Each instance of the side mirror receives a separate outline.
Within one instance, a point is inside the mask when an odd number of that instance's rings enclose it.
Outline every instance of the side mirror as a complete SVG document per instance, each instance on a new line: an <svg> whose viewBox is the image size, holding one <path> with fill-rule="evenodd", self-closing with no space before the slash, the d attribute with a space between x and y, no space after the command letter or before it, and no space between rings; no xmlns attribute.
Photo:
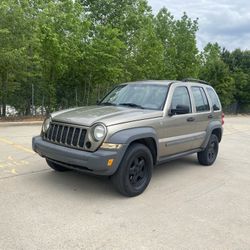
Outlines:
<svg viewBox="0 0 250 250"><path fill-rule="evenodd" d="M177 104L176 109L170 109L169 114L169 116L177 115L181 114L185 114L189 113L189 106L185 105L178 105Z"/></svg>
<svg viewBox="0 0 250 250"><path fill-rule="evenodd" d="M99 104L101 100L99 99L96 100L96 105L98 105Z"/></svg>

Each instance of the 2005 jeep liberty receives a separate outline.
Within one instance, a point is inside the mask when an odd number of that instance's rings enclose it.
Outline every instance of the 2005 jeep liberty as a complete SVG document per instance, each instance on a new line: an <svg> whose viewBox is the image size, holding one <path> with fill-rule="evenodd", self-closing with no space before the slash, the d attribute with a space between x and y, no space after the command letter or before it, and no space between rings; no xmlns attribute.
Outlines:
<svg viewBox="0 0 250 250"><path fill-rule="evenodd" d="M95 106L79 107L55 112L45 119L40 136L33 137L32 143L34 151L46 159L49 166L56 171L65 171L69 169L77 170L98 175L110 176L113 183L119 192L126 196L135 196L141 194L149 184L152 174L153 166L158 164L190 154L197 153L199 163L208 166L213 164L218 154L219 143L222 138L224 117L219 99L214 89L203 81L192 79L185 79L180 81L155 80L125 83L117 86L110 92Z"/></svg>

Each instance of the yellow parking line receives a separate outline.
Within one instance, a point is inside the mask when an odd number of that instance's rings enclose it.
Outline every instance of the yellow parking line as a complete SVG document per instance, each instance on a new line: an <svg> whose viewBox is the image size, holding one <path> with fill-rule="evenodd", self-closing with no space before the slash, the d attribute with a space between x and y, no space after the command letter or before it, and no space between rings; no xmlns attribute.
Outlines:
<svg viewBox="0 0 250 250"><path fill-rule="evenodd" d="M21 145L14 145L15 147L21 150L28 152L28 153L35 154L35 152L30 149L27 148Z"/></svg>
<svg viewBox="0 0 250 250"><path fill-rule="evenodd" d="M13 174L17 174L16 170L14 169L12 169L11 172Z"/></svg>
<svg viewBox="0 0 250 250"><path fill-rule="evenodd" d="M2 142L6 144L10 145L20 150L33 154L35 154L35 152L34 152L30 149L23 146L19 144L14 143L14 142L9 140L5 138L0 137L0 142Z"/></svg>
<svg viewBox="0 0 250 250"><path fill-rule="evenodd" d="M8 158L7 159L11 161L13 161L15 160L11 157L13 156L8 156Z"/></svg>

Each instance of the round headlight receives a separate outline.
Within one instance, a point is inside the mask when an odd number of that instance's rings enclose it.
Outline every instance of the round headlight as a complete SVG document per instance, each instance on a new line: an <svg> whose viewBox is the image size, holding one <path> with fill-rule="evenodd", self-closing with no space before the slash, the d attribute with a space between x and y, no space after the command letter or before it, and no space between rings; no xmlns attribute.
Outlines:
<svg viewBox="0 0 250 250"><path fill-rule="evenodd" d="M106 129L104 125L98 124L100 125L96 125L94 128L93 132L93 136L96 141L100 141L101 140L105 137L106 133Z"/></svg>
<svg viewBox="0 0 250 250"><path fill-rule="evenodd" d="M51 121L51 117L47 118L46 118L43 123L42 130L45 134L49 128Z"/></svg>

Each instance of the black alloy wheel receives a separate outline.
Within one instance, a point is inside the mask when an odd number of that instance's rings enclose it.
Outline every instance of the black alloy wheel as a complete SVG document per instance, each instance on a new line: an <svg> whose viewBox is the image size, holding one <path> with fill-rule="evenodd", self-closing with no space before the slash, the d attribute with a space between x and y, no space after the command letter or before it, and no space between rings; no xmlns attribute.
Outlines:
<svg viewBox="0 0 250 250"><path fill-rule="evenodd" d="M215 134L211 134L211 136L206 148L202 151L197 153L199 163L202 165L208 166L212 165L215 161L217 157L219 148L219 144L217 136Z"/></svg>
<svg viewBox="0 0 250 250"><path fill-rule="evenodd" d="M140 194L145 190L149 183L151 179L153 167L153 160L151 152L148 147L142 144L138 143L134 143L130 145L124 156L122 161L117 171L111 178L112 181L117 190L123 195L131 197L136 196Z"/></svg>
<svg viewBox="0 0 250 250"><path fill-rule="evenodd" d="M133 160L129 168L129 180L132 186L136 188L139 188L144 185L145 182L147 181L148 169L145 165L146 163L146 161L143 156L137 155Z"/></svg>

